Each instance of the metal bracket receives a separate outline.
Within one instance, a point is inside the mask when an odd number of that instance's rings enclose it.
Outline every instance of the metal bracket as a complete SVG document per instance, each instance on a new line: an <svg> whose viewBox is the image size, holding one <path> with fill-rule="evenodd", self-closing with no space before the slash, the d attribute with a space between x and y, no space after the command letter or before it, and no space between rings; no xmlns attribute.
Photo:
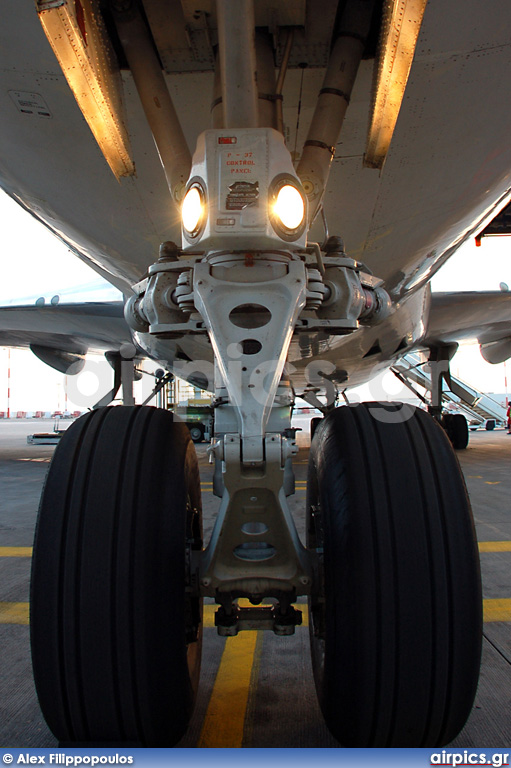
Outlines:
<svg viewBox="0 0 511 768"><path fill-rule="evenodd" d="M220 374L236 412L242 443L242 461L250 463L262 463L264 459L262 438L283 372L289 346L298 317L306 302L306 272L304 263L300 260L262 258L249 263L238 255L212 264L204 261L194 267L194 294L196 307L203 319L211 340Z"/></svg>
<svg viewBox="0 0 511 768"><path fill-rule="evenodd" d="M241 440L239 434L227 434L218 445L224 472L224 493L211 539L201 558L201 591L203 595L217 596L217 591L244 594L259 598L293 590L298 594L307 594L310 587L311 564L308 552L300 542L286 499L284 484L283 438L278 434L267 434L264 441L265 451L265 465L248 466L241 463Z"/></svg>
<svg viewBox="0 0 511 768"><path fill-rule="evenodd" d="M244 630L271 630L278 636L288 636L295 633L295 627L302 625L302 612L291 607L285 614L280 613L279 606L270 605L258 607L246 607L234 606L230 614L221 606L215 614L215 625L218 629L218 634L222 636L234 636Z"/></svg>

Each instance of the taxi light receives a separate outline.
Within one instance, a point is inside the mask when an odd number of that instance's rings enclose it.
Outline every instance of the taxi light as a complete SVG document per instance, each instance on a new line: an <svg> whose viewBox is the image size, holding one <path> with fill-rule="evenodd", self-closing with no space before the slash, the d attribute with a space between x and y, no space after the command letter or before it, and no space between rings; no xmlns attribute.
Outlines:
<svg viewBox="0 0 511 768"><path fill-rule="evenodd" d="M286 184L279 189L273 208L274 215L278 218L285 229L290 231L298 229L303 222L305 215L305 206L303 198L298 189L294 185Z"/></svg>
<svg viewBox="0 0 511 768"><path fill-rule="evenodd" d="M182 223L184 228L189 235L194 236L198 234L203 218L205 208L201 191L198 186L192 186L185 195L182 206Z"/></svg>

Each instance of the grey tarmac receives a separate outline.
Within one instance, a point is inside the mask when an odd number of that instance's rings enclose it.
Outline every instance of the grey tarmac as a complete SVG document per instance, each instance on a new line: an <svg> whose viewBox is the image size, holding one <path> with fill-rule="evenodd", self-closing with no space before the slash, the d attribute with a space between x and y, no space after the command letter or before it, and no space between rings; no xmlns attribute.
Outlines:
<svg viewBox="0 0 511 768"><path fill-rule="evenodd" d="M325 727L316 700L309 657L307 626L299 627L293 637L279 638L268 632L241 633L238 638L220 639L213 625L213 605L207 605L201 683L196 710L187 733L178 747L271 747L330 748L339 746ZM0 744L6 747L52 747L57 744L40 713L31 673L28 618L30 555L39 496L54 446L26 445L26 437L30 432L52 430L53 422L0 421ZM469 449L458 453L471 499L481 553L485 615L482 669L476 703L467 725L452 745L458 748L511 746L511 437L501 430L471 432ZM303 538L308 448L302 447L295 461L297 492L290 501L299 532ZM218 501L212 494L212 473L206 457L206 444L197 445L200 464L206 532L210 531ZM238 664L235 689L225 670L232 664ZM229 721L228 729L217 725Z"/></svg>

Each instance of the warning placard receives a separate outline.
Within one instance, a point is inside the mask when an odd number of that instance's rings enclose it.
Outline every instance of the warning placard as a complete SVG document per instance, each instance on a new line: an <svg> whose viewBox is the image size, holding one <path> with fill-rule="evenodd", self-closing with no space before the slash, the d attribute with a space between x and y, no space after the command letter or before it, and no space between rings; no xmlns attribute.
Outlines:
<svg viewBox="0 0 511 768"><path fill-rule="evenodd" d="M259 197L259 184L257 181L253 183L239 181L229 185L229 192L226 201L226 210L241 210L249 205L256 205Z"/></svg>

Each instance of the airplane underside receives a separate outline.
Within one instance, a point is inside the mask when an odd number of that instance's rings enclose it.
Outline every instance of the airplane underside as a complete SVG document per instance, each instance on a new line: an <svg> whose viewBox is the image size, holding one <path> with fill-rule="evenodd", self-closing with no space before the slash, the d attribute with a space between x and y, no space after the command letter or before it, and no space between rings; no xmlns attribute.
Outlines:
<svg viewBox="0 0 511 768"><path fill-rule="evenodd" d="M135 121L139 149L155 142L164 172L145 187L147 211L154 191L159 253L152 228L143 238L140 209L120 211L137 184L140 191L153 159L133 165L114 80L107 86L102 115L110 114L115 139L79 104L105 159L119 180L109 187L113 211L106 217L98 204L95 238L83 236L59 195L52 229L126 292L125 316L139 350L173 364L180 360L214 392L215 435L210 448L219 511L210 542L203 542L198 465L187 429L166 411L144 407L102 408L88 413L69 428L56 450L42 497L34 550L31 603L31 633L35 681L43 714L61 744L174 746L188 727L199 680L204 597L218 603L215 624L223 637L258 628L286 636L302 621L299 598L308 599L312 662L319 701L330 732L345 746L439 746L458 735L471 711L478 680L482 624L479 562L470 505L454 451L435 417L399 404L373 403L337 408L339 391L421 341L429 307L428 278L464 239L507 199L511 161L503 104L501 124L475 148L479 169L453 164L463 178L436 177L416 155L430 151L435 173L444 163L424 141L435 122L419 119L450 87L449 74L464 56L472 67L471 32L450 52L438 25L441 3L430 2L416 49L425 3L405 3L404 20L416 29L393 41L394 22L369 0L327 3L334 35L319 55L324 80L317 102L308 102L309 136L292 154L284 138L283 81L290 60L296 85L313 48L293 51L291 28L268 25L266 5L248 0L220 0L199 18L215 22L213 127L199 131L193 159L162 73L180 43L179 13L190 4L146 2L105 3L38 0L38 16L71 87L76 53L94 45L99 89L112 65L102 40L116 28L115 45L123 51L125 88L141 97ZM384 52L370 50L379 27L391 50L417 56L417 81L412 73L394 146L384 107L385 75L376 86L364 177L359 136L348 135L341 163L333 160L348 103L363 111L374 58L385 72ZM300 541L286 500L294 491L292 461L297 449L290 414L297 394L325 408L311 446L307 500L307 542ZM37 195L3 161L2 186L34 212ZM393 181L399 190L390 216L385 188ZM341 211L353 177L352 219ZM450 115L437 114L437 132L450 132ZM431 100L418 98L429 67ZM179 240L175 214L162 213L175 202L181 212ZM427 57L427 33L443 50ZM273 47L276 39L281 69L275 82ZM48 223L53 213L42 202L37 214ZM488 154L491 141L499 143L500 163ZM312 4L298 4L312 26ZM404 89L408 76L405 62L399 79ZM86 86L73 84L78 103Z"/></svg>

